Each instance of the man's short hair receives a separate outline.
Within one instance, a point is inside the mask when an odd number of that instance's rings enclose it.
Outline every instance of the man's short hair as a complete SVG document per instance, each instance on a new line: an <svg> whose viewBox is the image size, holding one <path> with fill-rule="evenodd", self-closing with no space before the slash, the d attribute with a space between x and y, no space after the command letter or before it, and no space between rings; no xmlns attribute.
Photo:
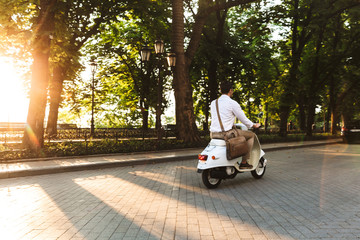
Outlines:
<svg viewBox="0 0 360 240"><path fill-rule="evenodd" d="M226 94L229 93L230 89L233 89L233 84L231 82L225 81L226 82L222 82L220 86L220 89L222 94Z"/></svg>

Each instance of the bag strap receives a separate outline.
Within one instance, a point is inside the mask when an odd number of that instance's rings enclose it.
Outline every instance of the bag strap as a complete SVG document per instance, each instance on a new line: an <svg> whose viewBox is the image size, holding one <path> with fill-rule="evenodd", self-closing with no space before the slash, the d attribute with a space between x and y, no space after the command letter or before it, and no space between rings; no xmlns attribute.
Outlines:
<svg viewBox="0 0 360 240"><path fill-rule="evenodd" d="M216 107L218 118L222 131L224 134L224 139L227 140L229 138L224 130L223 124L222 123L219 111L218 100L217 98L216 103ZM239 136L238 131L237 133L236 129L234 125L233 128L230 130L236 130L234 131L233 132L235 137Z"/></svg>
<svg viewBox="0 0 360 240"><path fill-rule="evenodd" d="M223 133L224 131L224 129L221 119L219 112L218 99L216 101L216 106L217 114L219 121L222 131Z"/></svg>

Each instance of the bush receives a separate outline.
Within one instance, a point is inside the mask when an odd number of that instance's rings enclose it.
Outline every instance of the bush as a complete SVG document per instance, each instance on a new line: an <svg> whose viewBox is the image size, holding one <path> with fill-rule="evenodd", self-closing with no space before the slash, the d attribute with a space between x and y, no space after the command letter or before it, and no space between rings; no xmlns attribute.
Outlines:
<svg viewBox="0 0 360 240"><path fill-rule="evenodd" d="M100 154L123 153L128 153L150 151L155 151L188 148L201 148L206 146L210 140L209 136L205 136L199 143L189 143L174 139L165 139L161 141L153 140L124 140L120 141L112 140L99 140L76 142L46 142L41 152L37 154L31 153L29 150L21 149L19 144L9 145L0 145L0 160L3 161L18 159L40 158L53 157L76 156ZM307 137L303 134L290 134L286 137L281 137L277 135L270 135L262 134L258 136L261 143L289 142L298 141L314 140L325 139L335 137L328 134L317 134L311 137Z"/></svg>

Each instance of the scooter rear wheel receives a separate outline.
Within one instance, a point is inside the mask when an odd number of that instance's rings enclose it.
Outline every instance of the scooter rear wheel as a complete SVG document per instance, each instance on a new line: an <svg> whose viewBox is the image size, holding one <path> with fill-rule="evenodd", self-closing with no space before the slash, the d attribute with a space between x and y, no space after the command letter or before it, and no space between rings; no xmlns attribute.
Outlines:
<svg viewBox="0 0 360 240"><path fill-rule="evenodd" d="M214 189L218 187L221 182L222 179L212 178L210 174L212 169L207 169L202 172L202 179L205 186L210 189Z"/></svg>

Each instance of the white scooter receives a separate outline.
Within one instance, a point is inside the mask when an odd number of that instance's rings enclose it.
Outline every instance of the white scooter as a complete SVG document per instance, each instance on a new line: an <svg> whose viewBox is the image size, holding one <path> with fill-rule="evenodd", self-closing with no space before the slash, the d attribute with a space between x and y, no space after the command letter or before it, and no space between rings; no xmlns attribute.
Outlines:
<svg viewBox="0 0 360 240"><path fill-rule="evenodd" d="M251 169L241 169L239 168L242 158L243 157L236 158L231 160L227 160L226 153L226 145L225 140L219 139L212 139L206 148L199 154L198 159L197 172L202 174L202 179L204 184L207 188L212 189L217 188L223 179L232 179L238 174L236 173L250 172L254 178L258 179L262 178L265 173L267 161L263 156L265 155L264 151L262 150L257 136L255 136L254 143L250 156L248 163L254 167ZM235 124L237 128L239 128L242 130L249 130L244 124Z"/></svg>

